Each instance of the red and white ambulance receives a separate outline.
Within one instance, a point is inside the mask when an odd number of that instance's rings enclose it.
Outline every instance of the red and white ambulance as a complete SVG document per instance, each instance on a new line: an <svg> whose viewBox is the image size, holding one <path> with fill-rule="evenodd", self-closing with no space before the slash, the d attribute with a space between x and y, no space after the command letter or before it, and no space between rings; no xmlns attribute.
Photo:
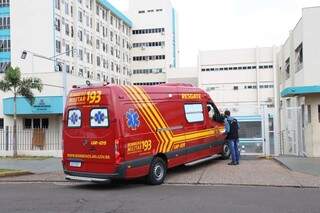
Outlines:
<svg viewBox="0 0 320 213"><path fill-rule="evenodd" d="M69 94L65 110L63 134L64 147L63 156L63 166L66 179L99 182L119 178L127 179L145 176L150 184L160 184L164 181L167 169L180 165L201 161L219 153L225 158L229 157L230 153L225 142L224 126L223 119L214 103L208 94L201 89L185 84L165 84L157 86L130 86L106 85L91 85L84 87L74 87Z"/></svg>

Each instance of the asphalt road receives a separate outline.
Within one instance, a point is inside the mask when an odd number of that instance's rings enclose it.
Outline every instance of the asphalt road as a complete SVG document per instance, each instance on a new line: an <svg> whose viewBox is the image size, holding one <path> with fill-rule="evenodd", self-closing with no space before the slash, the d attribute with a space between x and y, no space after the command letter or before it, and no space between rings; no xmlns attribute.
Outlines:
<svg viewBox="0 0 320 213"><path fill-rule="evenodd" d="M252 212L267 213L278 212L303 213L320 212L320 189L312 188L291 188L279 187L279 188L267 187L214 186L192 185L174 185L148 186L137 183L120 183L113 185L79 184L59 183L0 183L0 213L13 212L60 212L85 212L122 213L126 212L147 213L166 212L171 213L188 212L193 213L212 212L222 213L227 212L248 213Z"/></svg>

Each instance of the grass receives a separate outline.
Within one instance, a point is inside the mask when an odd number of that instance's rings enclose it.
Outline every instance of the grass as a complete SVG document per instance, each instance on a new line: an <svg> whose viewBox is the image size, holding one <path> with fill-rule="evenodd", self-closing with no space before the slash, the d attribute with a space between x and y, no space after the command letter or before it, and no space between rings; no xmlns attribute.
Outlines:
<svg viewBox="0 0 320 213"><path fill-rule="evenodd" d="M30 172L20 170L4 169L0 169L0 177L16 176L22 175L31 174Z"/></svg>
<svg viewBox="0 0 320 213"><path fill-rule="evenodd" d="M18 156L15 158L14 158L10 156L11 157L0 157L0 160L9 160L7 159L14 160L45 160L53 157L47 156Z"/></svg>

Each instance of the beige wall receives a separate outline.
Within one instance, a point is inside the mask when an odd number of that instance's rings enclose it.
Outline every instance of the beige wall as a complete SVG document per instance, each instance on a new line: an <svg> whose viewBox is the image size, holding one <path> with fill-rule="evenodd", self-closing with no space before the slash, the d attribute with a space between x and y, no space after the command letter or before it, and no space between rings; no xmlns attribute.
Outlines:
<svg viewBox="0 0 320 213"><path fill-rule="evenodd" d="M306 150L309 155L315 157L320 157L320 124L318 116L319 116L318 109L319 104L320 106L320 95L311 95L306 97L305 102L305 106L310 105L311 107L311 123L306 122L305 129L305 141L307 150Z"/></svg>

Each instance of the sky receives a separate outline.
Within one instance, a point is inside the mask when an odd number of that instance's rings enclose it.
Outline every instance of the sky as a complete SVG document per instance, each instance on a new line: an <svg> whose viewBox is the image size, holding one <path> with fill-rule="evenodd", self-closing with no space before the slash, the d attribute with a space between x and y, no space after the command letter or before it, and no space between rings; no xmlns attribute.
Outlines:
<svg viewBox="0 0 320 213"><path fill-rule="evenodd" d="M199 0L195 1L187 0L170 0L177 11L178 18L180 67L196 66L198 52L202 50L236 49L241 48L264 47L283 44L289 34L301 17L303 7L320 6L320 0ZM122 11L128 11L129 1L135 0L108 0L114 5Z"/></svg>

